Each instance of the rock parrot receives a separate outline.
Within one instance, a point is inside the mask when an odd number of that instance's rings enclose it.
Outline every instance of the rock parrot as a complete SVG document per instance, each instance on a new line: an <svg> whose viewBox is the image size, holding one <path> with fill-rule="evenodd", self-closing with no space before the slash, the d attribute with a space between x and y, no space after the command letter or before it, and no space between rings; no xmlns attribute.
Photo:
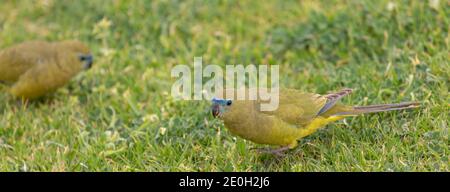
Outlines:
<svg viewBox="0 0 450 192"><path fill-rule="evenodd" d="M297 90L289 89L279 89L279 107L274 111L263 111L259 109L261 100L241 100L225 99L225 94L228 90L219 93L212 101L212 115L223 120L226 128L233 134L256 143L281 146L281 148L265 151L276 154L281 155L283 151L297 147L297 140L315 132L320 128L332 122L340 120L346 117L369 113L406 109L419 107L419 103L413 102L409 102L394 104L387 104L363 106L350 106L342 104L338 101L343 97L351 93L352 89L344 89L335 93L324 95L309 93L304 93Z"/></svg>
<svg viewBox="0 0 450 192"><path fill-rule="evenodd" d="M88 47L79 41L72 40L57 42L33 41L18 44L0 51L0 82L10 85L7 91L17 98L28 99L34 99L45 95L52 92L68 83L70 79L83 70L88 69L93 65L93 57Z"/></svg>

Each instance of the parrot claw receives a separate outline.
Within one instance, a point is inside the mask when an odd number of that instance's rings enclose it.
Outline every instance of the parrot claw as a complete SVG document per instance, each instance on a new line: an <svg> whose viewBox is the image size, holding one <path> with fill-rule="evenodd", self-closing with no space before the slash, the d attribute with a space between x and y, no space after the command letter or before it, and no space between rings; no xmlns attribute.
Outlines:
<svg viewBox="0 0 450 192"><path fill-rule="evenodd" d="M276 148L278 149L268 148L251 148L251 150L255 150L259 152L259 153L268 154L272 154L280 157L284 157L286 155L285 152L290 149L287 145L286 147Z"/></svg>
<svg viewBox="0 0 450 192"><path fill-rule="evenodd" d="M16 104L19 108L27 108L28 104L28 100L24 99L20 99L22 100L18 100L17 99Z"/></svg>

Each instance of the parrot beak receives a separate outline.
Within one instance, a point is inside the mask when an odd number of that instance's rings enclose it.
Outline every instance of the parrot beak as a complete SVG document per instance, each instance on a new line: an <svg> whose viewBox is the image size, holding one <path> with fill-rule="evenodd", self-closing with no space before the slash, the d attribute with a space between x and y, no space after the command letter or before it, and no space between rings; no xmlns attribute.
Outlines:
<svg viewBox="0 0 450 192"><path fill-rule="evenodd" d="M81 60L84 64L83 68L86 70L91 68L93 63L93 56L90 54L86 55L81 55L80 58L80 62Z"/></svg>
<svg viewBox="0 0 450 192"><path fill-rule="evenodd" d="M232 101L230 100L225 99L221 99L213 98L212 101L213 102L212 109L212 114L215 118L218 117L222 117L222 116L225 111L225 105L228 106L232 105Z"/></svg>
<svg viewBox="0 0 450 192"><path fill-rule="evenodd" d="M217 118L220 114L220 106L218 104L214 104L212 107L212 114L214 118Z"/></svg>

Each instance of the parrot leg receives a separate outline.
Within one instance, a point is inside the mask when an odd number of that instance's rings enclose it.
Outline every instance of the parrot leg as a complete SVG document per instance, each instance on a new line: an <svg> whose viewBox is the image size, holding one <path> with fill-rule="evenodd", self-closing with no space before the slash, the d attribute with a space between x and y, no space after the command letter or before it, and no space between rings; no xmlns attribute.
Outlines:
<svg viewBox="0 0 450 192"><path fill-rule="evenodd" d="M275 155L280 156L284 156L286 151L290 149L290 147L288 146L284 146L286 147L277 148L279 149L274 149L270 151L269 152Z"/></svg>
<svg viewBox="0 0 450 192"><path fill-rule="evenodd" d="M252 150L256 150L260 153L264 153L276 155L280 157L286 156L285 155L284 151L285 152L291 148L288 146L284 146L286 147L276 148L277 149L269 148L252 148Z"/></svg>
<svg viewBox="0 0 450 192"><path fill-rule="evenodd" d="M22 98L17 100L16 101L16 106L20 108L26 109L28 107L29 101L28 99Z"/></svg>

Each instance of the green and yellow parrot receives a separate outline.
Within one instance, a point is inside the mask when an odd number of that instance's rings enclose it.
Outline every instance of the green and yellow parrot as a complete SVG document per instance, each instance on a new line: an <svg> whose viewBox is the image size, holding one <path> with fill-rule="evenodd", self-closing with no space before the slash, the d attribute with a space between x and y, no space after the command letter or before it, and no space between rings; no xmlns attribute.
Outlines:
<svg viewBox="0 0 450 192"><path fill-rule="evenodd" d="M279 155L284 151L296 147L299 139L307 136L315 132L320 128L332 122L340 120L346 117L369 113L406 109L419 107L419 103L413 102L363 106L348 106L338 102L341 98L351 93L352 89L344 89L335 93L324 95L309 93L304 93L297 90L289 89L279 89L279 107L274 111L264 111L260 110L260 100L248 100L225 99L225 93L229 90L225 90L212 100L212 116L221 118L224 122L226 128L233 134L256 143L281 146L281 148L267 151Z"/></svg>
<svg viewBox="0 0 450 192"><path fill-rule="evenodd" d="M66 84L73 77L81 71L91 67L93 62L93 58L87 46L80 42L75 40L68 40L59 42L31 41L18 44L0 51L0 82L9 85L8 92L17 98L28 99L32 99L40 97L52 92Z"/></svg>

